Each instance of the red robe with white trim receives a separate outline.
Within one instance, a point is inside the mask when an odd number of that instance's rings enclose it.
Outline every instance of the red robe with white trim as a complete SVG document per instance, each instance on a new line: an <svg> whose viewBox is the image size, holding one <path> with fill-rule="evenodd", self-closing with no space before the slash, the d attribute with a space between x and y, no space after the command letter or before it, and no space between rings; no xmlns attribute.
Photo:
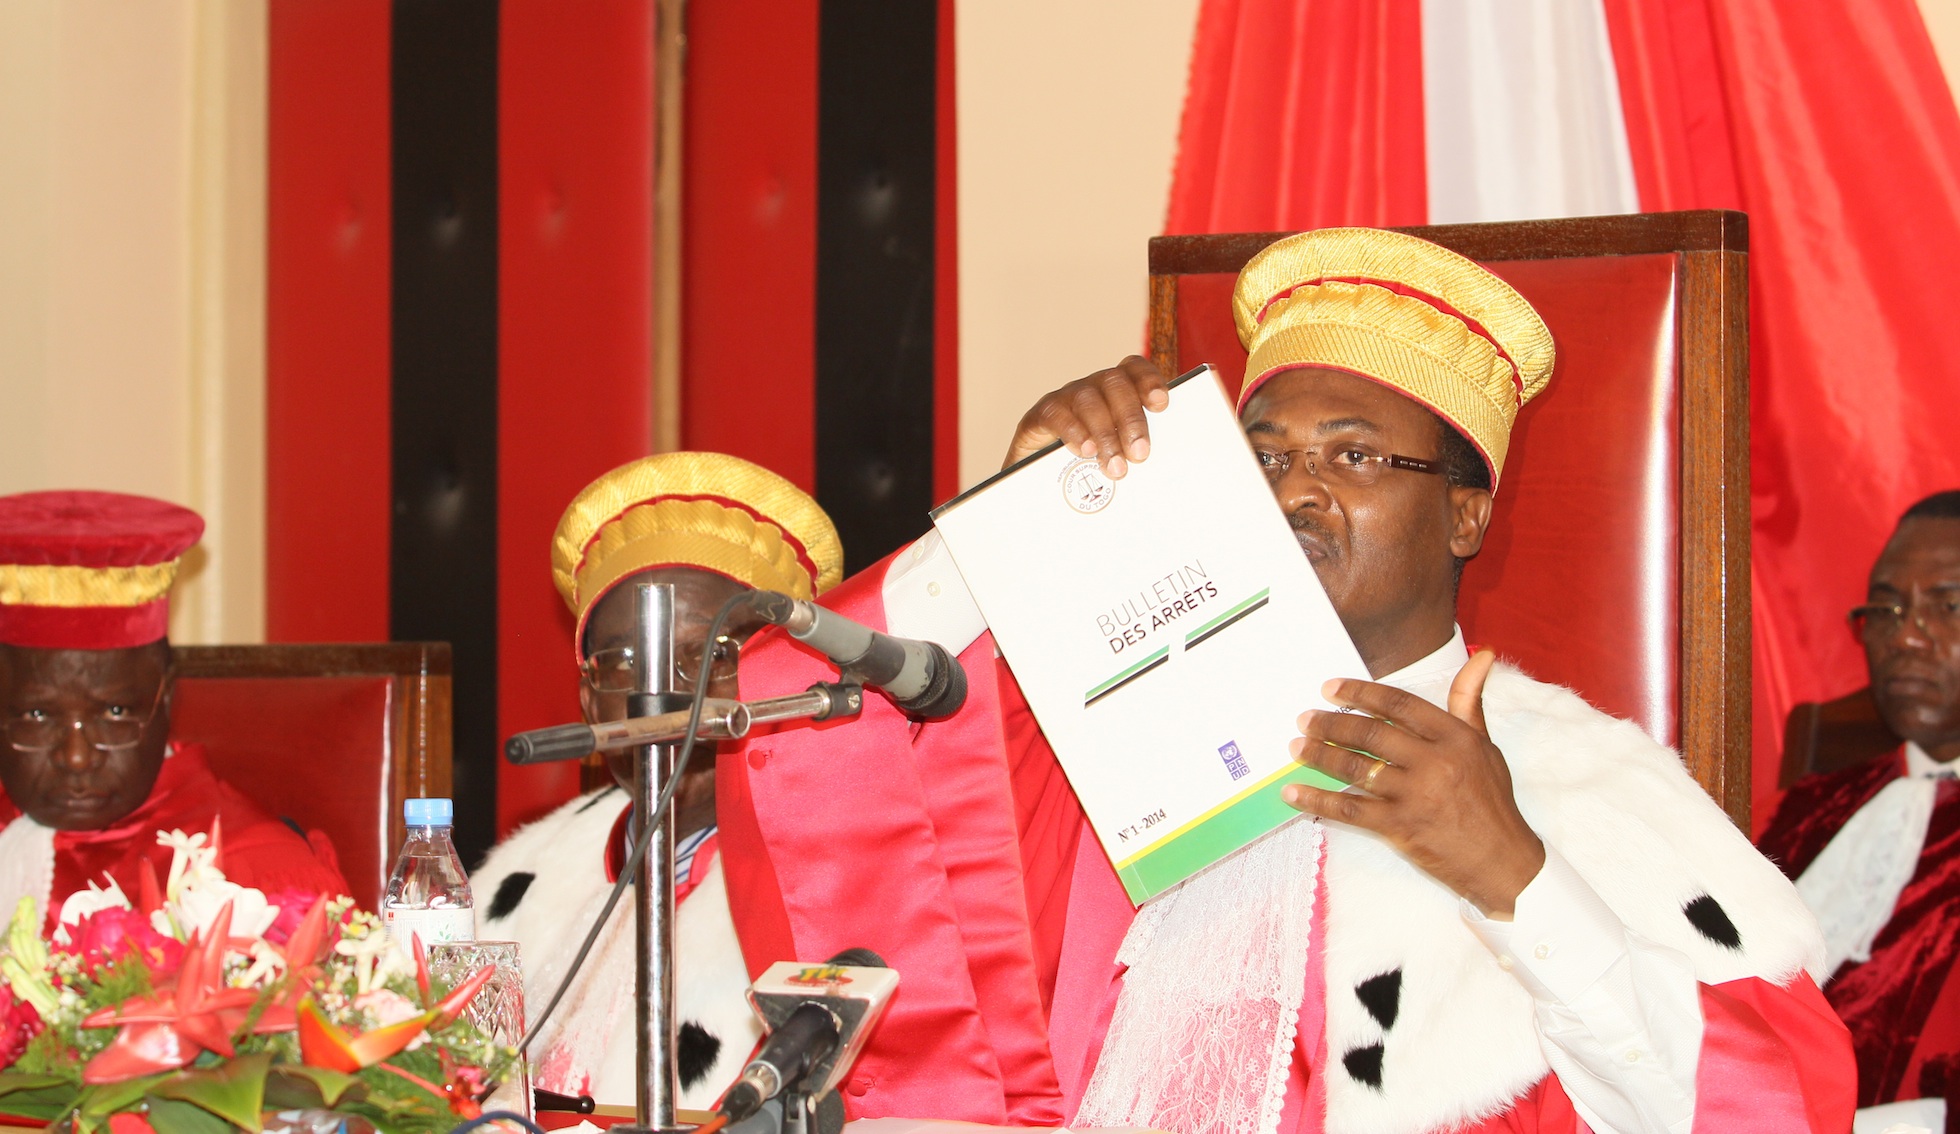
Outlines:
<svg viewBox="0 0 1960 1134"><path fill-rule="evenodd" d="M1960 985L1960 811L1960 782L1945 780L1938 784L1935 804L1919 860L1887 923L1873 940L1870 960L1844 963L1826 984L1825 995L1850 1028L1859 1063L1859 1105L1866 1106L1922 1097L1946 1097L1949 1115L1960 1115ZM1799 780L1784 797L1757 844L1794 880L1803 873L1844 825L1884 787L1907 774L1904 747L1885 758Z"/></svg>
<svg viewBox="0 0 1960 1134"><path fill-rule="evenodd" d="M54 833L53 875L45 917L48 927L56 924L62 903L73 893L112 878L133 901L138 896L142 864L148 862L159 883L167 879L173 851L157 843L158 832L209 833L215 821L221 821L222 868L229 881L271 894L287 888L331 896L349 893L328 838L318 831L307 839L213 775L200 744L175 744L145 802L108 828ZM0 793L0 828L20 817L21 811Z"/></svg>
<svg viewBox="0 0 1960 1134"><path fill-rule="evenodd" d="M1051 1125L1069 1121L1083 1094L1121 985L1115 956L1133 912L1020 694L984 634L959 656L970 683L966 710L947 720L918 726L874 694L861 720L776 731L724 749L718 761L717 793L724 868L744 955L752 974L775 960L821 957L859 945L877 950L902 974L899 996L843 1088L852 1115L949 1118L996 1124ZM1748 977L1700 985L1704 1032L1696 1078L1696 1130L1839 1133L1850 1125L1853 1075L1846 1032L1801 971L1777 981ZM1307 974L1309 993L1283 1130L1325 1129L1326 1081L1339 1073L1321 1026L1329 996L1319 950ZM743 692L746 699L786 693L833 675L823 661L787 639L770 637L744 651ZM1522 1086L1494 1116L1459 1130L1575 1132L1586 1129L1554 1075ZM877 628L885 626L880 590L887 561L827 594L824 604ZM1316 935L1342 909L1317 904Z"/></svg>

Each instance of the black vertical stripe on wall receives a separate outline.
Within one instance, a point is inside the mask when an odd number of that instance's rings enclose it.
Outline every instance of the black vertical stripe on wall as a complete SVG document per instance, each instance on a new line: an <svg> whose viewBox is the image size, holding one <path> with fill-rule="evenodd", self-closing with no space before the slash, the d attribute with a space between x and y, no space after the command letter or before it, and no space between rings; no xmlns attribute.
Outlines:
<svg viewBox="0 0 1960 1134"><path fill-rule="evenodd" d="M869 565L925 530L933 498L933 360L937 8L932 0L822 0L820 7L816 344L816 495L840 531L850 572Z"/></svg>
<svg viewBox="0 0 1960 1134"><path fill-rule="evenodd" d="M498 231L497 71L499 5L493 0L394 0L392 21L392 418L391 633L397 640L445 640L453 643L455 837L465 864L474 864L494 841L496 818L497 531L498 417L497 335Z"/></svg>

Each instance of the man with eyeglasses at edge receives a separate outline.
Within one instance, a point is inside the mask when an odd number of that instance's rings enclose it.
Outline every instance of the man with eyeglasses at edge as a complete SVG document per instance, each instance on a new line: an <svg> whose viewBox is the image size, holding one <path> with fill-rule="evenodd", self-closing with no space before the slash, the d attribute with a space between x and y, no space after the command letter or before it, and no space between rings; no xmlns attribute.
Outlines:
<svg viewBox="0 0 1960 1134"><path fill-rule="evenodd" d="M321 831L305 837L215 777L200 746L170 739L170 715L175 673L167 635L169 594L182 557L201 537L204 522L188 509L145 497L93 491L49 491L0 497L0 712L4 712L5 743L0 753L0 917L11 916L22 897L36 899L52 932L70 898L86 905L91 887L118 890L133 902L148 870L157 882L167 878L173 850L157 842L160 831L210 836L221 845L221 867L230 881L271 894L284 890L340 896L348 891L329 842Z"/></svg>
<svg viewBox="0 0 1960 1134"><path fill-rule="evenodd" d="M693 693L704 652L712 652L709 697L737 699L741 646L763 624L740 607L713 642L707 637L713 620L730 597L755 587L812 599L842 578L842 545L830 520L814 500L783 478L749 462L720 453L676 452L639 459L599 476L569 504L552 539L552 576L575 621L574 640L582 715L591 723L628 719L628 695L636 688L637 584L671 584L675 603L675 689ZM479 937L517 940L523 958L528 1011L540 1013L557 988L625 863L636 831L630 798L635 758L630 750L607 756L614 784L579 797L505 838L472 876ZM749 977L717 848L715 741L698 742L674 798L679 1103L705 1109L735 1079L761 1032L744 997ZM589 1095L602 1104L633 1105L635 1080L634 991L635 954L632 901L622 900L533 1049L535 1087L563 1095Z"/></svg>
<svg viewBox="0 0 1960 1134"><path fill-rule="evenodd" d="M1668 749L1575 696L1466 649L1454 619L1458 571L1480 551L1519 407L1552 380L1551 334L1520 294L1478 264L1411 235L1337 228L1285 237L1253 257L1238 278L1232 304L1249 358L1239 416L1288 521L1370 671L1324 691L1348 712L1303 711L1294 756L1356 786L1342 794L1290 786L1281 798L1306 814L1135 911L983 637L940 639L967 667L970 695L960 715L918 726L867 711L828 747L791 733L772 740L766 759L724 759L720 795L729 866L774 886L743 888L745 942L779 921L797 955L858 943L881 953L907 981L846 1083L853 1116L957 1118L994 1124L1163 1129L1186 1134L1648 1134L1725 1131L1842 1133L1852 1113L1850 1040L1817 988L1823 943L1791 884L1753 848ZM1167 405L1167 376L1133 357L1046 395L1020 421L1008 464L1058 440L1116 477L1149 456L1149 411ZM890 571L930 554L931 536L877 571L844 582L826 602L865 622L892 613ZM804 816L796 804L820 779L855 785L858 809ZM766 644L746 659L744 680L760 687L777 661Z"/></svg>
<svg viewBox="0 0 1960 1134"><path fill-rule="evenodd" d="M1757 844L1792 877L1824 928L1828 951L1824 994L1850 1027L1858 1062L1860 1105L1941 1132L1960 1122L1960 959L1960 702L1960 491L1944 491L1908 507L1870 571L1866 602L1849 613L1866 655L1872 695L1885 724L1905 742L1892 753L1853 767L1803 778L1782 799Z"/></svg>

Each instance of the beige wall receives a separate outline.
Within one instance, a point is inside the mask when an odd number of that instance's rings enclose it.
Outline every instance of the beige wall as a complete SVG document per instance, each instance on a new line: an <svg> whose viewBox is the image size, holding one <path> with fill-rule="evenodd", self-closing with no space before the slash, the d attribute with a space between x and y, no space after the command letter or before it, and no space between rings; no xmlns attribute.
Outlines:
<svg viewBox="0 0 1960 1134"><path fill-rule="evenodd" d="M1162 231L1197 0L968 0L956 10L959 178L960 476L966 486L997 470L1015 421L1042 392L1143 349L1147 293L1146 241Z"/></svg>
<svg viewBox="0 0 1960 1134"><path fill-rule="evenodd" d="M211 530L180 591L172 632L180 641L258 641L263 635L263 429L265 0L0 0L0 493L69 485L158 494L201 511ZM994 471L1017 417L1042 392L1142 347L1146 301L1145 242L1162 227L1197 0L970 0L957 6L960 236L961 483L970 484ZM1960 0L1918 0L1949 76L1960 75Z"/></svg>
<svg viewBox="0 0 1960 1134"><path fill-rule="evenodd" d="M7 0L0 4L0 492L66 487L102 488L161 496L198 510L208 521L206 540L189 564L173 611L172 636L183 642L259 640L263 635L263 345L265 0Z"/></svg>
<svg viewBox="0 0 1960 1134"><path fill-rule="evenodd" d="M1919 7L1951 87L1955 86L1955 79L1960 76L1960 0L1919 0Z"/></svg>

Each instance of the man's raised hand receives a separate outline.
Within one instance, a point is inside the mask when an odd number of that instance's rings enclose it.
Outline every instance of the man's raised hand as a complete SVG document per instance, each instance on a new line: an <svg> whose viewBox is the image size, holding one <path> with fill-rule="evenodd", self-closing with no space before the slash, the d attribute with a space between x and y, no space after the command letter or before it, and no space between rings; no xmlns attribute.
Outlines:
<svg viewBox="0 0 1960 1134"><path fill-rule="evenodd" d="M1481 692L1496 656L1481 650L1468 661L1452 683L1448 712L1395 687L1358 680L1332 680L1323 691L1329 701L1357 712L1308 711L1300 717L1301 738L1293 742L1294 758L1346 782L1365 786L1367 794L1328 791L1296 784L1286 788L1282 798L1296 809L1378 833L1415 864L1491 917L1510 918L1517 896L1542 868L1545 848L1516 807L1508 766L1485 729Z"/></svg>
<svg viewBox="0 0 1960 1134"><path fill-rule="evenodd" d="M1115 480L1126 474L1128 461L1142 461L1148 456L1149 444L1145 411L1162 411L1168 404L1168 379L1153 362L1132 354L1117 365L1072 382L1042 397L1021 419L1002 467L1009 466L1059 439L1076 456L1096 458L1104 474Z"/></svg>

